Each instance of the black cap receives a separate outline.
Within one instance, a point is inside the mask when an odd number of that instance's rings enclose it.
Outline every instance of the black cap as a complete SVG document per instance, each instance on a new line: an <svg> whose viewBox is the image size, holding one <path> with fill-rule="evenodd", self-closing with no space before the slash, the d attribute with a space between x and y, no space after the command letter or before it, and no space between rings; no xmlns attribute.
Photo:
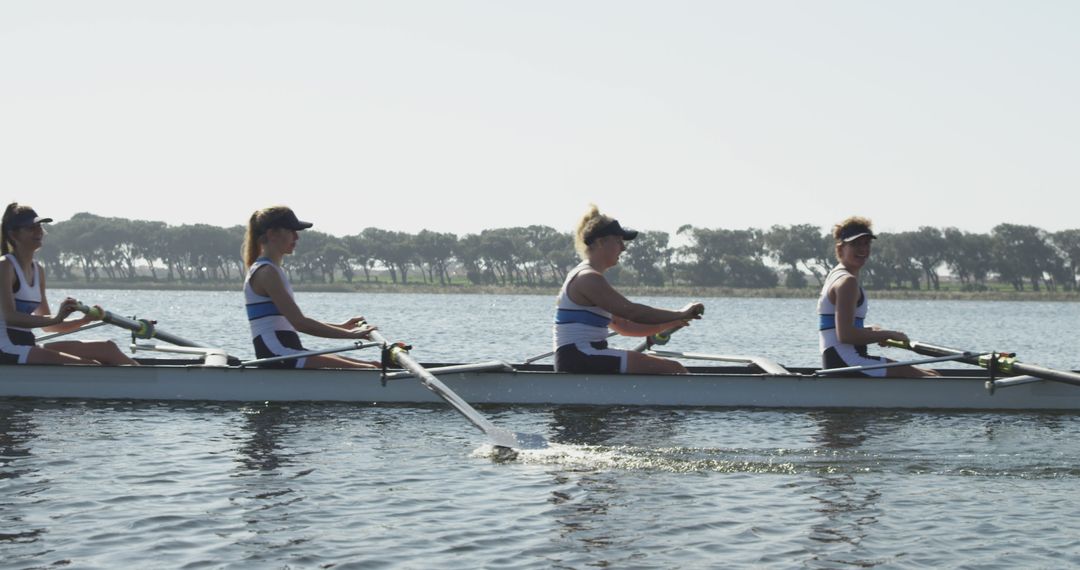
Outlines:
<svg viewBox="0 0 1080 570"><path fill-rule="evenodd" d="M39 217L33 209L28 208L12 215L7 222L10 229L28 228L40 223L49 223L54 222L52 218Z"/></svg>
<svg viewBox="0 0 1080 570"><path fill-rule="evenodd" d="M290 209L286 209L276 217L268 221L264 225L264 231L274 228L282 228L297 231L308 229L314 226L312 223L302 221L298 219L294 212Z"/></svg>
<svg viewBox="0 0 1080 570"><path fill-rule="evenodd" d="M584 240L586 245L590 245L598 238L611 235L619 236L624 240L632 240L637 237L638 231L622 227L617 219L612 221L590 233Z"/></svg>
<svg viewBox="0 0 1080 570"><path fill-rule="evenodd" d="M841 229L839 239L841 242L848 243L864 236L868 236L872 239L877 239L869 227L863 224L856 223L846 226Z"/></svg>

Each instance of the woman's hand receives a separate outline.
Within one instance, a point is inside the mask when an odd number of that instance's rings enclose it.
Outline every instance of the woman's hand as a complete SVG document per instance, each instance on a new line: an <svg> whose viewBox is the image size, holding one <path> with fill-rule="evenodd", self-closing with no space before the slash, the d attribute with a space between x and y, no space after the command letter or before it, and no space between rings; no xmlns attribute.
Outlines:
<svg viewBox="0 0 1080 570"><path fill-rule="evenodd" d="M705 308L703 304L699 302L694 302L686 305L680 311L684 316L683 320L687 321L687 325L689 320L700 319L703 314L704 314Z"/></svg>
<svg viewBox="0 0 1080 570"><path fill-rule="evenodd" d="M352 328L352 338L368 339L371 332L378 329L376 326L364 324L364 325L357 327Z"/></svg>
<svg viewBox="0 0 1080 570"><path fill-rule="evenodd" d="M365 324L367 322L363 316L357 316L351 318L338 326L342 328L349 329L355 329Z"/></svg>
<svg viewBox="0 0 1080 570"><path fill-rule="evenodd" d="M886 346L887 341L893 340L906 343L910 342L909 337L904 333L899 331L885 330L881 329L880 326L875 325L869 328L878 334L879 339L876 343L880 346Z"/></svg>
<svg viewBox="0 0 1080 570"><path fill-rule="evenodd" d="M63 322L66 318L77 310L79 304L77 300L68 296L61 303L55 316L54 317L57 323Z"/></svg>

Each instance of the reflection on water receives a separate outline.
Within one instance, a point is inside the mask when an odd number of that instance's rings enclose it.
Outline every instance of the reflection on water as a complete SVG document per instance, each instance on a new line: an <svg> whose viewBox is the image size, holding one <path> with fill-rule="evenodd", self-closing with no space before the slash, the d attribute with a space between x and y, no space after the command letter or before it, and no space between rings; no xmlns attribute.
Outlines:
<svg viewBox="0 0 1080 570"><path fill-rule="evenodd" d="M860 547L863 539L872 533L881 515L879 501L882 495L876 484L862 480L858 472L847 470L838 473L823 470L816 473L816 480L803 490L819 505L815 510L822 516L808 530L808 537L814 546L810 547L815 562L861 567L874 567L884 562L864 555ZM824 451L837 450L849 456L860 456L859 450L871 435L889 424L901 424L910 417L906 414L873 411L829 410L809 413L817 422L818 430L815 439Z"/></svg>
<svg viewBox="0 0 1080 570"><path fill-rule="evenodd" d="M35 428L32 416L9 402L0 401L0 479L14 478L26 474L28 470L20 459L31 456L31 451L28 444L35 438Z"/></svg>
<svg viewBox="0 0 1080 570"><path fill-rule="evenodd" d="M653 438L666 439L678 430L680 414L677 410L655 410L633 407L560 406L552 409L549 429L555 434L551 439L557 443L595 446L600 445L616 445L624 441L638 441L644 436Z"/></svg>
<svg viewBox="0 0 1080 570"><path fill-rule="evenodd" d="M242 420L237 438L242 441L237 450L237 460L244 470L253 471L274 471L290 462L287 456L283 457L281 439L288 434L290 430L295 428L291 421L291 411L288 405L267 403L256 407L246 407L239 410Z"/></svg>
<svg viewBox="0 0 1080 570"><path fill-rule="evenodd" d="M35 542L46 529L27 522L29 504L32 513L33 495L38 491L30 487L19 486L16 491L13 480L22 477L32 477L36 471L25 461L32 456L29 444L35 437L36 428L32 415L7 402L0 401L0 486L5 492L0 493L0 546L7 544L25 544Z"/></svg>

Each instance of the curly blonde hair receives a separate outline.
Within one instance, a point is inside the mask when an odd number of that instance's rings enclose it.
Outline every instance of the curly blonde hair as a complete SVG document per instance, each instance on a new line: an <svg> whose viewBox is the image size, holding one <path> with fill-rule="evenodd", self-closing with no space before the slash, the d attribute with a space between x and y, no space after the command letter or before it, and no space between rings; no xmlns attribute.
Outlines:
<svg viewBox="0 0 1080 570"><path fill-rule="evenodd" d="M586 238L589 234L613 221L612 217L602 214L595 204L590 204L589 208L579 221L575 234L574 245L576 251L582 260L586 260L588 251L591 246L585 243Z"/></svg>
<svg viewBox="0 0 1080 570"><path fill-rule="evenodd" d="M838 260L840 259L840 247L845 244L841 239L842 232L847 228L854 225L864 226L868 229L872 229L872 221L868 218L857 216L850 216L839 223L833 226L832 234L835 241L835 255Z"/></svg>

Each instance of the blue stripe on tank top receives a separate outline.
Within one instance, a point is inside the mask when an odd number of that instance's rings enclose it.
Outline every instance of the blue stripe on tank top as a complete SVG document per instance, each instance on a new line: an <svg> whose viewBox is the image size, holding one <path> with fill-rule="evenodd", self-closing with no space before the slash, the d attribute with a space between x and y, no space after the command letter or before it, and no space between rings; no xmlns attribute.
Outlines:
<svg viewBox="0 0 1080 570"><path fill-rule="evenodd" d="M267 302L254 303L246 305L246 309L249 321L270 316L277 316L282 315L272 301L265 301Z"/></svg>
<svg viewBox="0 0 1080 570"><path fill-rule="evenodd" d="M16 311L25 314L32 314L37 309L41 302L33 301L28 301L16 299Z"/></svg>
<svg viewBox="0 0 1080 570"><path fill-rule="evenodd" d="M831 314L821 314L819 317L819 330L827 330L836 328L835 319L835 315ZM854 324L855 328L864 328L864 318L854 318Z"/></svg>
<svg viewBox="0 0 1080 570"><path fill-rule="evenodd" d="M610 324L611 319L586 310L562 309L561 308L556 310L555 320L555 324L582 324L590 326L606 328Z"/></svg>

